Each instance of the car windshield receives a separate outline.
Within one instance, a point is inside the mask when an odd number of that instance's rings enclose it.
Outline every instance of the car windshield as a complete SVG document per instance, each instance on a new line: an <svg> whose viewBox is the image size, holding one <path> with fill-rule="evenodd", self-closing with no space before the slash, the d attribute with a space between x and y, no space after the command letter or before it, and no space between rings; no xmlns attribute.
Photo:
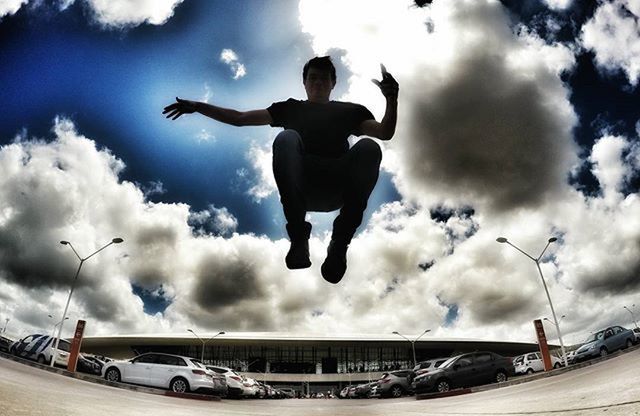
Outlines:
<svg viewBox="0 0 640 416"><path fill-rule="evenodd" d="M584 342L586 345L586 343L590 343L602 339L604 334L604 331L599 331L599 332L591 334Z"/></svg>
<svg viewBox="0 0 640 416"><path fill-rule="evenodd" d="M460 356L455 356L450 358L439 366L440 367L437 367L442 369L450 367Z"/></svg>

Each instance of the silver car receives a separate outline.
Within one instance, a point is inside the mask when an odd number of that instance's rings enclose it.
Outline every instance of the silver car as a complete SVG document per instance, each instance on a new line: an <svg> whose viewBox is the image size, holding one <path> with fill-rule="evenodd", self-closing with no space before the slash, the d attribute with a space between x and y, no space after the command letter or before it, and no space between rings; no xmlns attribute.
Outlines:
<svg viewBox="0 0 640 416"><path fill-rule="evenodd" d="M574 361L577 362L599 356L605 356L614 351L627 348L633 345L635 338L633 331L619 326L613 326L591 334L585 341L576 351Z"/></svg>
<svg viewBox="0 0 640 416"><path fill-rule="evenodd" d="M403 395L413 393L412 384L415 374L412 370L401 370L388 373L383 373L382 377L379 379L373 387L371 393L371 397L390 397L397 398Z"/></svg>

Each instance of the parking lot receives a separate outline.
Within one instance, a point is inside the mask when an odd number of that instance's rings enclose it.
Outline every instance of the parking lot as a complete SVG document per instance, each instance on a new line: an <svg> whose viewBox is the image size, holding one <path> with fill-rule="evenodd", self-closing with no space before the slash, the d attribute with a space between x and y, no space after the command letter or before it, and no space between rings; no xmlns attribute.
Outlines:
<svg viewBox="0 0 640 416"><path fill-rule="evenodd" d="M110 415L116 414L165 416L172 415L182 416L207 414L226 415L254 414L283 416L294 415L388 415L392 414L463 415L560 414L583 415L640 415L640 349L634 349L574 370L561 370L551 377L535 377L531 381L496 389L490 387L486 390L464 395L427 400L417 400L413 397L384 400L370 399L359 400L295 399L272 401L225 400L221 401L204 401L165 396L93 383L65 376L4 358L0 358L0 415Z"/></svg>

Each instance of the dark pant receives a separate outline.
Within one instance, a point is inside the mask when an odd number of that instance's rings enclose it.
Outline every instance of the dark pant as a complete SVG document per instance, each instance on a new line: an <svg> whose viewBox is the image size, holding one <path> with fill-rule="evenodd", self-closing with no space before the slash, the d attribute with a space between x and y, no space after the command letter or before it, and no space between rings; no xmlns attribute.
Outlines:
<svg viewBox="0 0 640 416"><path fill-rule="evenodd" d="M306 211L327 212L341 209L334 222L332 240L348 245L362 221L363 213L366 208L368 199L377 182L382 154L379 145L371 139L365 138L360 140L340 158L334 159L321 157L305 153L301 136L294 130L285 130L278 134L273 143L273 170L283 206L285 217L290 228L303 227Z"/></svg>

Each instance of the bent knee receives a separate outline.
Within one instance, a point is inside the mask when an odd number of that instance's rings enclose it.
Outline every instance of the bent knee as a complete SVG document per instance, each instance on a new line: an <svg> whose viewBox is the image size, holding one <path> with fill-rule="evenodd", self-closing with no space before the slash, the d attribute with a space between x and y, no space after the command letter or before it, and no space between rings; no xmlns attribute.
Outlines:
<svg viewBox="0 0 640 416"><path fill-rule="evenodd" d="M294 130L290 129L286 129L279 133L275 138L272 146L274 150L289 148L298 148L302 143L301 138L298 132Z"/></svg>
<svg viewBox="0 0 640 416"><path fill-rule="evenodd" d="M380 162L382 158L382 153L380 145L372 139L368 138L363 138L356 143L353 148L359 156L364 157L368 159L373 160Z"/></svg>

